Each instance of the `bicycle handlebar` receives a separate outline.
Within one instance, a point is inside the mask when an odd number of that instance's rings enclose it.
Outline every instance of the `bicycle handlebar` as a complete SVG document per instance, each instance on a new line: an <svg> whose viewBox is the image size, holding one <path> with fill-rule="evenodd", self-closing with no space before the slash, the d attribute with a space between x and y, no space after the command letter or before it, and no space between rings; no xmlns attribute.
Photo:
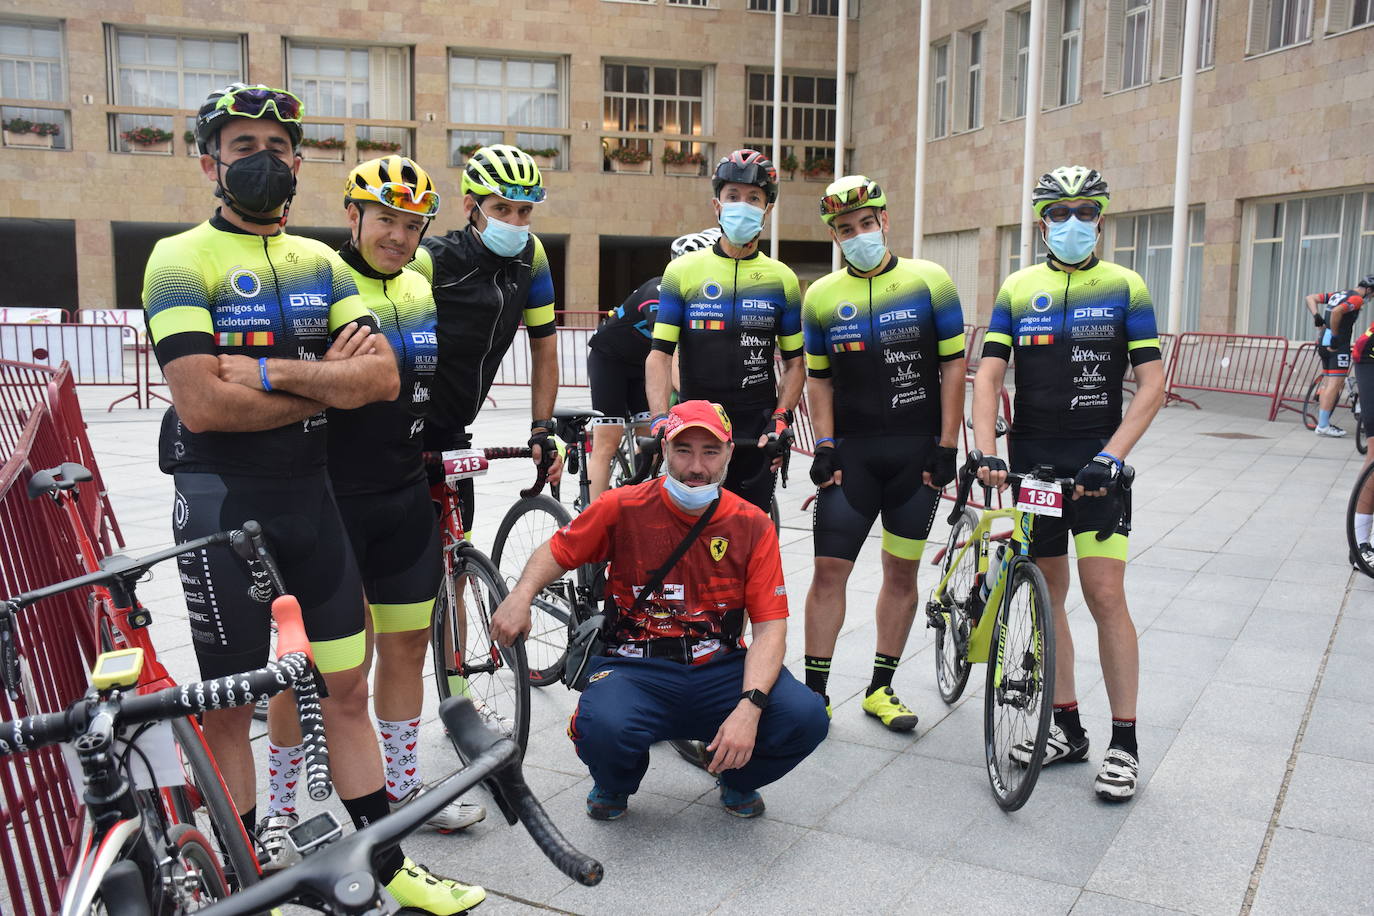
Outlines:
<svg viewBox="0 0 1374 916"><path fill-rule="evenodd" d="M578 851L563 837L523 781L519 745L487 728L467 697L453 697L442 703L439 713L450 733L462 745L470 762L461 770L428 789L403 808L304 859L299 863L202 910L209 916L232 916L256 913L305 896L317 898L335 913L369 912L382 889L371 869L374 853L394 847L443 807L483 780L494 780L513 802L520 820L545 856L566 875L586 886L595 886L605 874L600 862Z"/></svg>

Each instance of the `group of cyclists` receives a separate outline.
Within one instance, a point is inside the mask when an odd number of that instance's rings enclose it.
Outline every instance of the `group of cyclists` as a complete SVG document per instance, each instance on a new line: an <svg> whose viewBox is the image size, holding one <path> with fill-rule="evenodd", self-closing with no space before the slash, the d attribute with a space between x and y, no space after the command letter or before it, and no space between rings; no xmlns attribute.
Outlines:
<svg viewBox="0 0 1374 916"><path fill-rule="evenodd" d="M148 329L173 397L159 436L160 468L175 479L173 528L179 542L258 518L298 599L329 696L323 703L335 785L356 827L370 824L424 791L418 751L424 653L440 575L439 539L422 451L461 448L520 324L526 328L533 368L530 443L536 461L553 449L551 481L562 471L553 436L558 363L552 280L543 246L529 225L547 193L536 161L512 145L484 146L465 162L459 187L463 227L426 237L445 196L420 164L397 154L362 162L347 177L341 202L348 239L338 251L285 231L300 166L301 102L283 89L235 84L210 94L196 116L200 167L220 203L209 221L157 243L146 269L144 297ZM824 190L818 210L845 263L802 293L794 271L758 250L764 223L779 194L778 170L761 152L740 149L722 158L712 173L710 205L718 225L674 240L664 274L641 285L594 335L588 357L594 404L607 421L593 429L594 496L609 485L609 462L626 425L642 424L662 441L673 398L715 402L735 444L722 486L766 512L772 500L777 438L788 429L805 388L815 439L814 577L806 600L804 684L830 707L829 670L846 613L846 585L874 521L881 518L882 582L874 605L878 638L861 710L890 730L912 732L919 719L892 688L917 608L916 575L943 486L954 478L967 368L960 296L944 267L892 252L887 197L877 181L862 175L841 176ZM1043 175L1031 201L1050 256L1009 276L998 294L974 386L972 417L984 484L1004 487L1007 474L1049 463L1078 485L1059 525L1041 525L1031 550L1050 583L1058 647L1054 720L1046 763L1085 760L1089 748L1074 692L1072 643L1066 613L1068 535L1074 534L1080 579L1097 630L1112 719L1108 750L1094 782L1096 794L1117 801L1133 796L1139 767L1136 739L1137 641L1123 590L1129 516L1106 541L1093 536L1114 506L1114 480L1163 401L1164 379L1151 302L1140 276L1094 255L1111 194L1098 171L1073 165ZM247 829L261 838L267 868L289 867L301 738L289 701L269 712L269 801L260 812L247 708L206 713L204 730ZM269 655L269 599L233 564L202 551L182 558L180 571L202 678L261 667ZM377 862L380 880L403 906L444 915L472 908L486 892L430 871L396 849ZM999 458L996 420L1004 375L1015 354L1016 392L1009 455ZM485 817L479 805L455 801L429 822L440 831L460 830ZM668 475L662 485L683 505L697 485ZM1123 412L1122 378L1133 365L1139 389ZM473 494L466 480L464 528L472 530ZM375 654L374 711L368 714L369 674Z"/></svg>

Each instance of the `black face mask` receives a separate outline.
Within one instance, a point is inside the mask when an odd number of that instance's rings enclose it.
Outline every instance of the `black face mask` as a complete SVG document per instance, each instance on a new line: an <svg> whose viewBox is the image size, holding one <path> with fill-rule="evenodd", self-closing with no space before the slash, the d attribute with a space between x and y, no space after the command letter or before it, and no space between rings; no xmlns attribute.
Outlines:
<svg viewBox="0 0 1374 916"><path fill-rule="evenodd" d="M295 191L296 179L290 167L284 163L272 151L262 150L247 157L235 161L228 166L223 179L224 188L236 209L258 214L271 213L289 202Z"/></svg>

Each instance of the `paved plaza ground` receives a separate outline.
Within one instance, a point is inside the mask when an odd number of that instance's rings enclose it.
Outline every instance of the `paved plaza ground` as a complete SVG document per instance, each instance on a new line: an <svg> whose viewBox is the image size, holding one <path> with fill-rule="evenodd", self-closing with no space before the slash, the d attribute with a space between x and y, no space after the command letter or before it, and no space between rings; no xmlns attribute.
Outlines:
<svg viewBox="0 0 1374 916"><path fill-rule="evenodd" d="M1360 462L1350 440L1317 439L1289 414L1267 423L1258 399L1212 397L1200 409L1169 407L1129 459L1139 470L1127 590L1141 642L1140 741L1143 783L1134 802L1113 806L1096 800L1090 786L1108 739L1109 717L1092 620L1079 599L1071 596L1080 702L1092 742L1091 763L1049 767L1025 808L1007 815L991 799L983 766L981 667L961 702L947 708L934 688L933 640L919 620L895 680L896 692L922 716L914 734L890 734L859 709L875 643L872 607L880 577L878 539L870 538L851 581L848 619L835 656L831 686L834 715L828 740L792 774L764 790L768 813L758 820L740 821L721 811L711 779L661 745L625 819L611 823L589 821L582 802L592 784L564 731L576 697L559 686L536 690L525 773L551 815L573 842L605 863L606 880L591 890L571 883L544 860L521 829L507 827L497 814L460 835L419 834L406 844L412 858L489 890L483 913L836 913L1201 914L1374 913L1374 583L1349 570L1342 527L1349 488ZM94 446L131 554L170 543L171 482L155 466L160 410L104 409L104 399L83 393ZM786 663L801 676L803 602L812 572L806 460L798 460L790 489L781 492L783 559L794 614ZM175 677L194 678L196 671L174 566L164 566L140 595L157 613L155 640ZM487 547L501 516L529 475L525 462L502 462L478 482L477 545ZM475 425L478 446L523 443L529 415L524 389L504 388ZM429 699L422 731L422 766L434 778L457 766ZM563 405L586 406L587 390L572 389ZM922 599L935 578L922 568Z"/></svg>

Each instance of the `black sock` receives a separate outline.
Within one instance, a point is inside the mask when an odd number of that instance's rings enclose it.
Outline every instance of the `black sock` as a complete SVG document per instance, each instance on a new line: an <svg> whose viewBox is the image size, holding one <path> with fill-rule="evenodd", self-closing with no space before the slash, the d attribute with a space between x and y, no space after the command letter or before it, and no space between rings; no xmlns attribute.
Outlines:
<svg viewBox="0 0 1374 916"><path fill-rule="evenodd" d="M256 806L240 814L240 818L243 824L245 830L250 837L254 835L256 823Z"/></svg>
<svg viewBox="0 0 1374 916"><path fill-rule="evenodd" d="M1136 722L1135 718L1125 719L1112 718L1112 736L1109 746L1127 751L1133 756L1138 756L1138 750L1136 736Z"/></svg>
<svg viewBox="0 0 1374 916"><path fill-rule="evenodd" d="M359 798L341 800L353 822L356 829L360 830L376 822L390 813L390 808L384 787ZM390 849L376 853L373 858L373 864L379 881L384 885L390 882L404 865L404 857L398 845Z"/></svg>
<svg viewBox="0 0 1374 916"><path fill-rule="evenodd" d="M872 678L865 695L870 695L884 687L890 687L896 669L899 663L899 657L890 656L875 652Z"/></svg>
<svg viewBox="0 0 1374 916"><path fill-rule="evenodd" d="M821 657L806 655L804 659L804 668L805 686L820 695L826 696L832 659L828 657Z"/></svg>
<svg viewBox="0 0 1374 916"><path fill-rule="evenodd" d="M1078 705L1076 701L1066 704L1055 704L1053 712L1055 723L1072 743L1077 743L1084 737L1085 731L1081 723Z"/></svg>

